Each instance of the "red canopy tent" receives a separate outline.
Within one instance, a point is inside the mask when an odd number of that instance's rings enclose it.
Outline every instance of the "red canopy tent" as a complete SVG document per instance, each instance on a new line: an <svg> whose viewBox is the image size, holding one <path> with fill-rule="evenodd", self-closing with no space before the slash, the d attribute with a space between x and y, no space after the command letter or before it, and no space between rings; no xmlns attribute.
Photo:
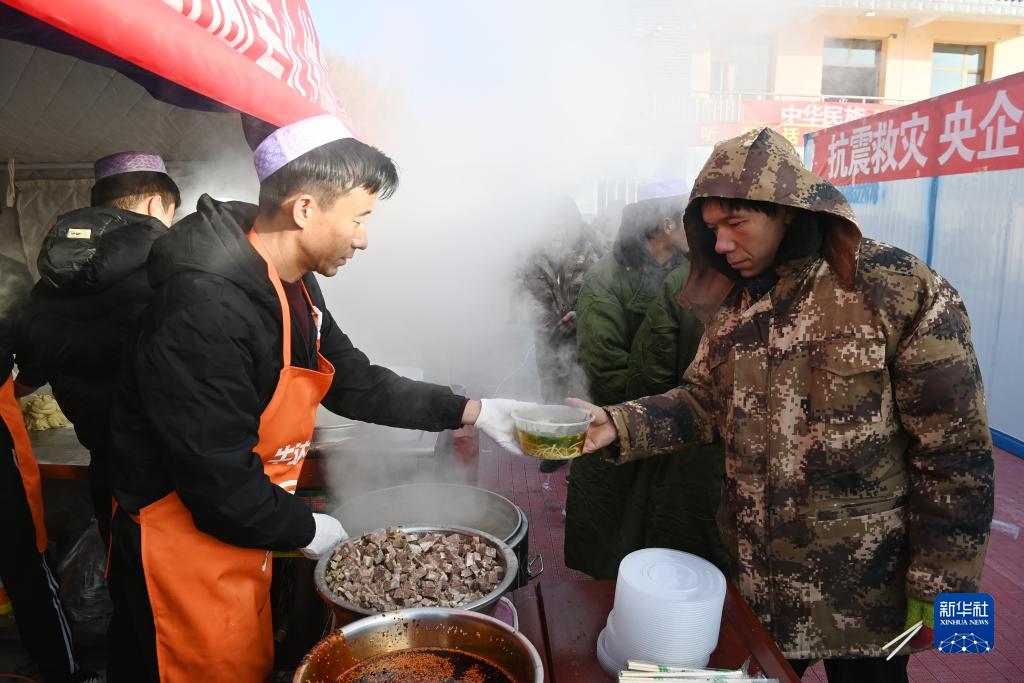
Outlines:
<svg viewBox="0 0 1024 683"><path fill-rule="evenodd" d="M0 233L0 252L34 266L41 240L57 215L87 202L94 158L125 149L142 149L161 154L183 191L183 215L201 191L238 199L253 199L257 184L237 111L278 126L323 112L346 117L330 87L316 32L305 0L0 0L0 137Z"/></svg>
<svg viewBox="0 0 1024 683"><path fill-rule="evenodd" d="M145 86L156 98L185 107L208 110L237 110L278 125L322 112L344 115L331 89L315 29L305 0L62 0L4 0L0 8L0 37L26 42L116 69Z"/></svg>

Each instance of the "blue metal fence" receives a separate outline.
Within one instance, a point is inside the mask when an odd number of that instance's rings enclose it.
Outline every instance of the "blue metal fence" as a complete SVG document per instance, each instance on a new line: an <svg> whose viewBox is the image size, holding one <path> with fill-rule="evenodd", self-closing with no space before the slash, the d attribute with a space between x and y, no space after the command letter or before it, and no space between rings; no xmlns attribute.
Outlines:
<svg viewBox="0 0 1024 683"><path fill-rule="evenodd" d="M1024 350L1020 347L1024 336L1024 169L1001 171L900 180L839 187L854 207L865 236L892 244L919 256L957 288L964 300L972 322L972 337L982 371L994 444L1024 458ZM804 158L813 158L813 144L810 140Z"/></svg>

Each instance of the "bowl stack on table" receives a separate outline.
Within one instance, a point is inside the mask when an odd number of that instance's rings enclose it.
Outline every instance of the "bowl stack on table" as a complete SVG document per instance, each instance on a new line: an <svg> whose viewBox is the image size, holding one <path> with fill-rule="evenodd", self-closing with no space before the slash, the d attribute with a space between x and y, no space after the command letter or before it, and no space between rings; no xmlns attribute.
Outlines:
<svg viewBox="0 0 1024 683"><path fill-rule="evenodd" d="M625 669L628 660L638 660L678 667L705 667L717 644L726 591L725 577L713 564L692 554L674 550L651 548L634 551L620 562L613 608L599 637L597 651L602 667L612 676Z"/></svg>

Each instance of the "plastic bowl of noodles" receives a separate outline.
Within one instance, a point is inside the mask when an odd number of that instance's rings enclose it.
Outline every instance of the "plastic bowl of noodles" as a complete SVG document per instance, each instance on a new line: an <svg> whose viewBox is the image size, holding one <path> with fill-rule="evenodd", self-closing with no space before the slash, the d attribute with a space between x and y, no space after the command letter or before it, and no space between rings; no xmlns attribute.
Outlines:
<svg viewBox="0 0 1024 683"><path fill-rule="evenodd" d="M574 458L582 455L586 434L593 417L587 410L563 405L536 405L513 409L511 415L515 423L517 439L524 454L536 458L548 460L561 460Z"/></svg>

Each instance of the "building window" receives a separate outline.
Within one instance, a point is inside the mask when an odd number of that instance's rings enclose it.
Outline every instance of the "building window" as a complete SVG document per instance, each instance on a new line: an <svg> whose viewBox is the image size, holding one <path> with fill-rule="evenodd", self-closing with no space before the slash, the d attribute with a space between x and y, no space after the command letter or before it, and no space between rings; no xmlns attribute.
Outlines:
<svg viewBox="0 0 1024 683"><path fill-rule="evenodd" d="M982 46L974 46L936 43L933 49L931 92L933 97L978 84L983 82L986 57L986 48Z"/></svg>
<svg viewBox="0 0 1024 683"><path fill-rule="evenodd" d="M840 39L826 39L823 57L822 94L830 99L859 99L877 97L879 93L881 54L881 40Z"/></svg>
<svg viewBox="0 0 1024 683"><path fill-rule="evenodd" d="M738 93L762 96L771 93L775 52L774 43L768 39L748 38L741 41L714 50L710 67L710 88L711 92Z"/></svg>

